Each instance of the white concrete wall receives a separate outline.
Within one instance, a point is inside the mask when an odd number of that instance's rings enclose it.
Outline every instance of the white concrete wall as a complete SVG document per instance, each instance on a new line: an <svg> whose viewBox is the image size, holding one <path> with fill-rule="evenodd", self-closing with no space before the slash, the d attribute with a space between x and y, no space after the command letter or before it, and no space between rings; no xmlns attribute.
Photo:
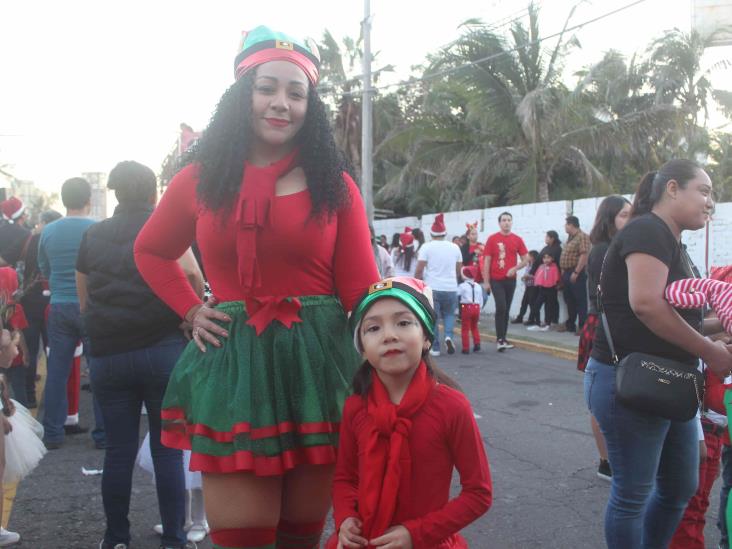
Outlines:
<svg viewBox="0 0 732 549"><path fill-rule="evenodd" d="M547 230L557 230L562 241L567 240L564 228L566 216L571 214L579 217L581 228L588 233L594 222L596 211L604 196L586 199L517 205L477 210L445 212L445 222L448 232L448 239L465 233L467 223L479 222L479 239L484 242L489 235L498 230L498 217L501 212L508 211L514 216L513 231L523 238L529 250L540 250L544 245L544 236ZM709 229L708 263L709 267L732 264L732 203L722 203L716 205L716 213ZM405 226L422 229L429 241L429 231L436 213L422 215L421 219L414 217L374 221L376 234L386 234L389 240L394 232L402 232ZM690 256L703 274L706 270L707 230L684 233L683 242L687 245ZM511 315L517 314L523 294L523 285L519 282L512 306ZM494 313L494 301L490 299L484 311ZM560 318L566 318L564 303L560 297Z"/></svg>

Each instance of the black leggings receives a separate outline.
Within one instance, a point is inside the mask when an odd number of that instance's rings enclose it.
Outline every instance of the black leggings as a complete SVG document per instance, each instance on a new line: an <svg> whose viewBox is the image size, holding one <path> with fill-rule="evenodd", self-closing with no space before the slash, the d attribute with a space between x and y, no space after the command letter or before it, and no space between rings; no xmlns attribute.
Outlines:
<svg viewBox="0 0 732 549"><path fill-rule="evenodd" d="M557 296L558 292L556 288L550 288L540 287L538 290L538 295L536 305L536 311L537 319L540 315L540 309L543 304L545 308L544 318L547 325L554 323L558 323L559 315L559 304Z"/></svg>
<svg viewBox="0 0 732 549"><path fill-rule="evenodd" d="M499 341L506 338L507 329L510 309L516 286L516 279L504 279L490 282L491 288L496 304L495 322L496 328L496 336Z"/></svg>

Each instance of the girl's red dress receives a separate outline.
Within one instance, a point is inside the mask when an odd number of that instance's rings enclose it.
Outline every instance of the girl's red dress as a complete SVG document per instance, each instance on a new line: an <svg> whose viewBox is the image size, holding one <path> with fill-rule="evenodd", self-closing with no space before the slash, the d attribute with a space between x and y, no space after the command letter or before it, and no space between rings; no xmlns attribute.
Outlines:
<svg viewBox="0 0 732 549"><path fill-rule="evenodd" d="M411 493L409 499L398 501L393 525L402 525L408 529L415 549L439 549L468 548L467 542L458 532L486 512L492 503L492 486L489 467L484 445L469 402L462 393L444 385L436 385L422 406L412 418L409 446L412 463ZM340 433L340 444L333 488L336 533L347 517L358 517L358 484L365 464L360 458L366 443L365 438L371 430L367 423L374 421L367 413L366 399L360 396L352 396L346 399ZM450 501L450 490L453 468L457 468L462 489L458 496Z"/></svg>

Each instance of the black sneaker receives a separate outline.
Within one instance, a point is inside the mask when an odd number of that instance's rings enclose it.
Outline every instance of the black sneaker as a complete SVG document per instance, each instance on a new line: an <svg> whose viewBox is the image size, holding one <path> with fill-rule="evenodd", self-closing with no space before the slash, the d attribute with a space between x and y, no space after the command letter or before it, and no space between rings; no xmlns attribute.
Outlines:
<svg viewBox="0 0 732 549"><path fill-rule="evenodd" d="M455 353L455 347L451 339L452 338L447 337L446 339L445 337L445 342L447 349L447 353L451 355Z"/></svg>
<svg viewBox="0 0 732 549"><path fill-rule="evenodd" d="M83 434L89 431L89 427L83 427L77 423L73 425L65 425L64 428L65 434L70 435Z"/></svg>
<svg viewBox="0 0 732 549"><path fill-rule="evenodd" d="M612 481L612 473L610 465L608 460L602 459L601 458L598 468L597 472L597 476L602 479L608 481Z"/></svg>
<svg viewBox="0 0 732 549"><path fill-rule="evenodd" d="M478 352L482 349L481 348L480 344L475 344L473 348L473 352Z"/></svg>
<svg viewBox="0 0 732 549"><path fill-rule="evenodd" d="M511 324L521 324L523 323L523 319L521 317L517 317L510 321Z"/></svg>

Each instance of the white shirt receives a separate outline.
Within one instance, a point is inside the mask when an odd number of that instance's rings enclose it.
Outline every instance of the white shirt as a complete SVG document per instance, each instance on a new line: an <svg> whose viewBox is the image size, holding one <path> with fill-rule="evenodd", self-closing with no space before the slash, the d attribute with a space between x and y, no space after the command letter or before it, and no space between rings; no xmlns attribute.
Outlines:
<svg viewBox="0 0 732 549"><path fill-rule="evenodd" d="M459 285L458 290L459 302L462 304L478 304L482 309L483 303L483 294L482 287L478 284L470 280L466 280Z"/></svg>
<svg viewBox="0 0 732 549"><path fill-rule="evenodd" d="M456 265L462 262L462 253L459 247L455 244L451 242L443 240L438 240L425 243L420 249L418 255L418 259L427 263L425 267L423 277L425 283L435 291L443 291L456 292L458 286Z"/></svg>
<svg viewBox="0 0 732 549"><path fill-rule="evenodd" d="M395 248L391 253L391 256L394 267L394 276L399 277L414 277L418 260L418 254L416 250L413 253L411 260L410 268L407 270L404 269L404 258L403 254L399 248Z"/></svg>

